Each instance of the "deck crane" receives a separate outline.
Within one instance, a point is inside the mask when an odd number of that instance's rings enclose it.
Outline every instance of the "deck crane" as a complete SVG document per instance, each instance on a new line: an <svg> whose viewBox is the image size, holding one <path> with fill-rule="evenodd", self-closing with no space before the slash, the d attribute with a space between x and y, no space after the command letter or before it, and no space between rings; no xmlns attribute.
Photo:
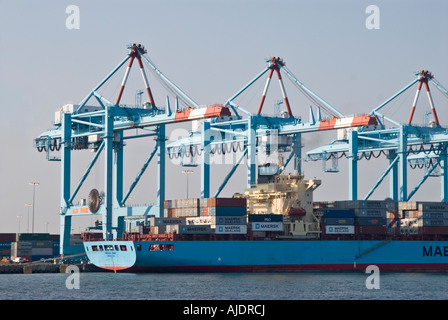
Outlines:
<svg viewBox="0 0 448 320"><path fill-rule="evenodd" d="M235 113L230 117L201 120L202 130L192 131L189 137L172 142L167 146L168 154L171 158L179 158L201 154L201 197L210 197L210 154L228 152L240 150L241 154L215 193L214 198L219 195L244 158L246 158L247 168L247 189L256 184L256 155L264 152L268 155L273 152L289 152L287 159L280 167L279 174L290 162L294 163L294 170L301 175L301 151L302 147L301 138L302 133L348 128L360 127L367 128L374 127L378 124L375 115L346 116L315 93L295 77L291 71L287 69L284 61L278 57L272 57L266 60L267 64L264 70L260 73L234 95L226 101L225 106L229 106ZM301 117L294 116L283 83L281 73L282 71L302 93L318 106L316 118L312 108L309 109L309 122L304 122ZM287 111L280 116L269 116L261 113L274 71L276 72ZM235 99L262 77L269 72L258 108L257 113L253 113L236 103ZM325 111L330 117L322 118L321 110ZM273 157L266 157L269 161L274 160ZM244 119L239 112L244 113Z"/></svg>
<svg viewBox="0 0 448 320"><path fill-rule="evenodd" d="M107 239L121 235L124 216L155 214L163 217L163 205L165 198L165 161L166 125L198 119L221 117L230 115L229 107L218 105L201 107L161 72L147 56L145 48L140 44L128 45L128 54L78 105L70 104L64 106L55 113L55 122L53 128L40 134L34 141L34 146L38 151L45 152L49 161L60 161L61 165L60 233L60 254L71 254L70 240L71 220L73 216L96 214L101 214L103 238ZM156 145L147 158L126 194L123 188L123 156L126 139L144 138L150 136L155 137ZM127 200L155 155L157 155L157 204L153 206L131 207L126 206ZM150 102L142 108L133 108L120 105L121 98L134 60L137 60ZM88 205L74 203L75 198L98 159L100 154L104 154L104 193L94 189L90 192ZM144 65L153 70L176 100L175 110L171 110L168 96L165 108L157 104L150 88ZM96 152L75 188L71 190L72 162L72 151L89 149ZM118 95L114 103L100 94L99 89L112 78L127 61L128 63ZM146 127L148 134L124 135L125 130ZM179 99L185 103L184 109L180 109ZM93 98L99 105L88 105ZM53 155L59 151L59 156Z"/></svg>
<svg viewBox="0 0 448 320"><path fill-rule="evenodd" d="M349 200L358 200L358 162L364 158L368 160L372 157L376 158L383 154L389 158L389 165L364 198L367 201L388 174L390 178L390 197L395 201L409 201L426 180L440 167L441 189L441 202L448 202L448 162L447 157L448 129L441 126L437 114L428 84L433 83L443 94L448 95L448 91L438 82L428 70L420 70L415 73L416 77L413 81L379 106L373 109L369 114L376 116L381 127L377 130L360 132L354 130L350 131L346 137L338 139L327 145L308 151L306 159L310 161L337 159L344 156L348 158L349 164ZM416 83L418 83L409 118L407 123L400 123L381 114L380 110ZM423 85L425 85L433 120L423 126L414 125L412 122L420 92ZM426 173L411 192L408 192L407 168L409 164L410 168L425 167ZM386 128L383 119L392 124L392 128ZM397 182L400 174L400 184Z"/></svg>

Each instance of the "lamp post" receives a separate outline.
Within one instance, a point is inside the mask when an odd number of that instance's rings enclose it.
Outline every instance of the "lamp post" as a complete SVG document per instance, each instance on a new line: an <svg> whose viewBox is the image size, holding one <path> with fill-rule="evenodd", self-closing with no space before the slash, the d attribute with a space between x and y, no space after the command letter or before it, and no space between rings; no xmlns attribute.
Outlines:
<svg viewBox="0 0 448 320"><path fill-rule="evenodd" d="M29 185L33 186L33 198L32 209L33 207L32 214L32 233L34 233L34 219L35 203L35 187L39 185L39 183L37 182L30 182Z"/></svg>
<svg viewBox="0 0 448 320"><path fill-rule="evenodd" d="M17 216L18 220L18 234L20 234L20 230L21 220L22 216Z"/></svg>
<svg viewBox="0 0 448 320"><path fill-rule="evenodd" d="M30 204L26 203L25 206L28 207L27 212L27 233L29 233L29 208L32 207L32 204Z"/></svg>
<svg viewBox="0 0 448 320"><path fill-rule="evenodd" d="M190 173L194 173L194 171L190 170L182 170L182 173L185 174L186 174L187 178L187 199L189 198L188 187L189 183L188 182L188 176Z"/></svg>

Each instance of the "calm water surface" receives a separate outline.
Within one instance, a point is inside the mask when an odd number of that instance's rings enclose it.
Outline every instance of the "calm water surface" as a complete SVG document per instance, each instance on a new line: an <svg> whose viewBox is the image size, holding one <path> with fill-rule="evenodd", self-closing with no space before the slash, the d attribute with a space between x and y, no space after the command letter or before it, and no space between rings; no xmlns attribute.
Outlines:
<svg viewBox="0 0 448 320"><path fill-rule="evenodd" d="M366 280L369 275L362 273L271 273L249 274L245 273L189 274L125 274L103 273L79 273L79 289L68 289L66 285L69 274L0 274L0 299L5 300L127 300L295 300L301 299L314 300L428 300L448 300L448 274L394 273L380 273L380 289L367 289Z"/></svg>

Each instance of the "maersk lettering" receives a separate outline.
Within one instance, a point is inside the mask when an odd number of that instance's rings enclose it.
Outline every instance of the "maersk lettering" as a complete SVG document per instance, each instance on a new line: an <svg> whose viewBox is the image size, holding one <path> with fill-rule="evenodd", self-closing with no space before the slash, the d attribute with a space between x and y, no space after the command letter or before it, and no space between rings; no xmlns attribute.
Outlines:
<svg viewBox="0 0 448 320"><path fill-rule="evenodd" d="M438 246L431 246L427 247L423 246L423 256L443 256L448 257L448 246L442 246L444 247Z"/></svg>

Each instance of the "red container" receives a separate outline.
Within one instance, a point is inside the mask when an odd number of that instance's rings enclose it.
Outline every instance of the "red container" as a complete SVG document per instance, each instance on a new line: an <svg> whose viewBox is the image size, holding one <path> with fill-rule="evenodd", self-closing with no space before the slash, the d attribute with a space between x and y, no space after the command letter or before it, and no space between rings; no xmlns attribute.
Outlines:
<svg viewBox="0 0 448 320"><path fill-rule="evenodd" d="M371 225L367 226L363 225L357 227L357 233L360 234L364 235L381 234L385 234L387 230L387 228L388 227L379 225L380 226L375 225Z"/></svg>
<svg viewBox="0 0 448 320"><path fill-rule="evenodd" d="M425 226L423 227L419 227L419 234L436 235L448 235L448 227L446 226Z"/></svg>
<svg viewBox="0 0 448 320"><path fill-rule="evenodd" d="M246 207L246 199L244 198L208 198L208 207Z"/></svg>
<svg viewBox="0 0 448 320"><path fill-rule="evenodd" d="M8 241L15 242L16 240L16 233L0 233L0 241Z"/></svg>

